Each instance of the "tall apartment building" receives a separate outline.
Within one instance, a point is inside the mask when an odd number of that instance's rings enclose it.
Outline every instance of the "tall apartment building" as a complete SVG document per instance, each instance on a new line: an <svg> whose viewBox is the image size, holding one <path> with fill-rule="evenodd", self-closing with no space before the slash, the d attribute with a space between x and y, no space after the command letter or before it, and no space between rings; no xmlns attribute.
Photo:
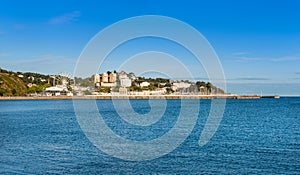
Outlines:
<svg viewBox="0 0 300 175"><path fill-rule="evenodd" d="M117 78L117 77L116 73L110 73L108 76L108 82L110 83L112 83L116 82Z"/></svg>
<svg viewBox="0 0 300 175"><path fill-rule="evenodd" d="M105 73L101 73L103 74L95 74L94 77L94 82L95 86L101 87L99 86L108 87L112 87L116 85L117 75L116 73L109 73L111 74Z"/></svg>
<svg viewBox="0 0 300 175"><path fill-rule="evenodd" d="M109 81L108 82L109 77L108 79L109 75L107 73L103 73L101 79L102 77L101 82L108 83Z"/></svg>

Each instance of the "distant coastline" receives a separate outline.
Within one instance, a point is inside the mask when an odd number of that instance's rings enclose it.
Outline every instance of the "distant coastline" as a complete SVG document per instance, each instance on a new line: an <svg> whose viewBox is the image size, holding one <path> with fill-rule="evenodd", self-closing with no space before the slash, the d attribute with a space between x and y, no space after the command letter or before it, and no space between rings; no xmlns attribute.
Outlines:
<svg viewBox="0 0 300 175"><path fill-rule="evenodd" d="M116 70L104 72L100 74L97 73L86 78L74 77L71 73L65 72L58 73L58 75L46 75L28 72L14 72L5 70L0 68L0 96L7 97L31 96L88 96L93 95L95 96L118 95L122 96L127 95L132 96L133 99L136 96L143 96L154 95L158 96L171 95L177 96L178 95L200 95L205 96L216 95L214 96L223 95L229 95L224 90L214 85L210 82L187 80L174 80L163 78L148 78L136 76L133 72L127 73L124 71L117 72ZM144 97L136 97L140 99ZM60 98L66 99L65 97Z"/></svg>
<svg viewBox="0 0 300 175"><path fill-rule="evenodd" d="M278 96L267 96L247 95L243 96L233 95L98 95L96 96L93 95L89 96L32 96L34 97L28 96L20 96L4 97L0 97L0 100L94 100L125 99L250 99L271 98L281 98Z"/></svg>
<svg viewBox="0 0 300 175"><path fill-rule="evenodd" d="M270 98L278 98L279 96L238 95L225 92L225 91L209 82L199 81L179 80L175 80L160 78L153 78L137 77L133 72L127 73L124 71L119 72L115 71L108 71L101 74L95 74L90 77L84 78L73 77L69 72L62 72L57 75L44 75L36 73L26 72L18 72L8 71L0 68L0 100L45 100L60 99L64 100L75 99L143 99L216 99L220 98L231 99L247 99Z"/></svg>

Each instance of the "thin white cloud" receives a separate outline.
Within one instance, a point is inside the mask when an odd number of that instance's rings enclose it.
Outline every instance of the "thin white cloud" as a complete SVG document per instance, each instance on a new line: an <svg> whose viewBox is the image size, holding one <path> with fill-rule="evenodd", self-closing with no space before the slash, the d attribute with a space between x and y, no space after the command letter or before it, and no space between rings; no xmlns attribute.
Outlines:
<svg viewBox="0 0 300 175"><path fill-rule="evenodd" d="M300 60L300 57L298 56L287 56L271 58L263 57L249 57L243 56L240 56L236 57L234 61L242 62L259 61L277 62L293 61L297 61Z"/></svg>
<svg viewBox="0 0 300 175"><path fill-rule="evenodd" d="M235 61L241 62L256 61L264 61L265 59L265 58L251 57L236 57Z"/></svg>
<svg viewBox="0 0 300 175"><path fill-rule="evenodd" d="M49 20L49 24L57 25L59 24L63 24L75 21L79 20L78 19L81 15L80 11L72 11L74 12L64 14L60 16L53 17L53 18Z"/></svg>
<svg viewBox="0 0 300 175"><path fill-rule="evenodd" d="M300 60L300 57L292 56L284 56L286 57L282 57L270 59L270 60L274 62L289 61L295 61Z"/></svg>

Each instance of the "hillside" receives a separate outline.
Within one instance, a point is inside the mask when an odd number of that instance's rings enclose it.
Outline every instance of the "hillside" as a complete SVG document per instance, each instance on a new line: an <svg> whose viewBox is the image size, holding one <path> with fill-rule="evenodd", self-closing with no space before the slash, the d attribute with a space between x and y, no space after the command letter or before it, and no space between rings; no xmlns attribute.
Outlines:
<svg viewBox="0 0 300 175"><path fill-rule="evenodd" d="M0 96L19 96L26 95L27 93L27 87L25 83L18 77L14 74L6 73L0 73Z"/></svg>
<svg viewBox="0 0 300 175"><path fill-rule="evenodd" d="M21 72L14 72L5 70L0 68L0 96L22 96L33 93L38 93L40 92L47 87L49 87L52 82L48 82L50 81L50 76L48 75L44 75L36 73L26 72L25 73Z"/></svg>

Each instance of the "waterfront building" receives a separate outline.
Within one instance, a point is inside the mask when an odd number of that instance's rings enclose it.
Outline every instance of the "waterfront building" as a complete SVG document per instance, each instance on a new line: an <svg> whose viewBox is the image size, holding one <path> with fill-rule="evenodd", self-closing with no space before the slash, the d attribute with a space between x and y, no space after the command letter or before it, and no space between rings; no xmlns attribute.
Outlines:
<svg viewBox="0 0 300 175"><path fill-rule="evenodd" d="M45 91L45 95L48 96L73 96L73 93L69 91L66 87L52 86L53 87L46 88Z"/></svg>

